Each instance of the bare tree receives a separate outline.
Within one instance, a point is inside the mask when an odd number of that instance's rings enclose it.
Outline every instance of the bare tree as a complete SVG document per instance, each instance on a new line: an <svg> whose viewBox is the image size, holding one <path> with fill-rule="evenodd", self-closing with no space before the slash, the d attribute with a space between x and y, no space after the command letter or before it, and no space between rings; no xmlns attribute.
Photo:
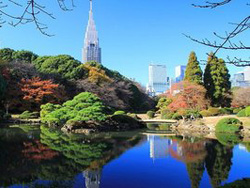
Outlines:
<svg viewBox="0 0 250 188"><path fill-rule="evenodd" d="M250 28L250 16L246 16L246 17L242 19L239 23L231 23L229 24L233 25L233 29L224 35L217 34L216 32L213 33L217 38L220 41L212 41L206 38L201 40L199 40L195 38L188 35L183 34L193 41L206 46L211 47L215 49L215 51L214 56L217 52L222 49L227 50L231 50L235 51L240 50L250 50L250 46L246 45L242 42L240 41L236 43L231 40L234 39L241 34ZM201 8L207 8L214 9L219 7L224 6L232 2L233 0L222 0L218 2L212 1L206 1L204 5L201 5L193 4L194 7ZM244 59L236 57L230 58L228 55L227 59L227 63L233 64L237 66L250 66L250 59ZM247 7L250 4L246 4Z"/></svg>
<svg viewBox="0 0 250 188"><path fill-rule="evenodd" d="M245 107L250 105L250 87L246 88L240 88L233 92L233 95L232 106L239 107Z"/></svg>
<svg viewBox="0 0 250 188"><path fill-rule="evenodd" d="M45 15L52 19L56 19L55 18L52 13L48 12L47 8L38 1L40 0L26 0L19 2L21 1L15 0L0 0L0 28L3 24L8 23L15 27L22 24L33 23L34 23L37 29L43 34L47 36L53 36L47 32L46 31L48 27L47 27L46 23L41 22L41 16ZM68 11L72 9L74 6L74 0L54 0L54 2L58 3L59 7L64 11ZM22 14L16 15L13 14L15 13L7 11L15 8L15 7L20 9L21 13Z"/></svg>

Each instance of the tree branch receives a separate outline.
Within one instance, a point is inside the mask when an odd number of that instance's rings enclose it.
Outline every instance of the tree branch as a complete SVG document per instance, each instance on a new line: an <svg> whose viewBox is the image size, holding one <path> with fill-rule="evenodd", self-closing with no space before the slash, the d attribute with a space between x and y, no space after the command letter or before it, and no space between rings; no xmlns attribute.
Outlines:
<svg viewBox="0 0 250 188"><path fill-rule="evenodd" d="M51 18L51 19L55 19L55 18L52 13L49 13L46 8L46 7L37 2L39 0L26 0L25 3L20 3L15 0L0 0L0 15L2 19L0 19L0 26L7 22L3 19L3 16L10 19L9 24L15 27L21 24L34 23L37 29L43 34L47 36L54 36L48 33L45 31L49 28L44 23L40 22L38 16L41 15L45 15ZM9 13L5 10L10 6L10 4L17 6L23 9L22 14L17 16ZM69 11L73 9L69 9L67 5L66 6L66 1L70 1L72 7L76 7L74 5L74 0L55 0L59 5L60 8L64 11Z"/></svg>

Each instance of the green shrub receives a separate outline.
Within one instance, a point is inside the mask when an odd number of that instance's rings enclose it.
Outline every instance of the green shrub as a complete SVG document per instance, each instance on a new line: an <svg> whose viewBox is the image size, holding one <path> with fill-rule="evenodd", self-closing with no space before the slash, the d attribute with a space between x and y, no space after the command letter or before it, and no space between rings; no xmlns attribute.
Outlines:
<svg viewBox="0 0 250 188"><path fill-rule="evenodd" d="M47 104L42 106L41 117L42 122L52 125L64 125L68 120L69 122L76 121L87 121L91 120L96 121L103 121L107 119L107 117L105 113L105 108L103 105L101 100L95 95L91 93L87 92L83 92L73 98L73 100L70 100L60 105Z"/></svg>
<svg viewBox="0 0 250 188"><path fill-rule="evenodd" d="M40 117L43 118L48 114L56 110L57 109L61 108L61 105L57 105L50 103L48 103L44 105L41 105Z"/></svg>
<svg viewBox="0 0 250 188"><path fill-rule="evenodd" d="M245 111L246 117L250 117L250 106L249 106L245 108Z"/></svg>
<svg viewBox="0 0 250 188"><path fill-rule="evenodd" d="M19 115L19 118L22 119L32 119L37 118L39 113L38 112L34 112L24 111L23 113Z"/></svg>
<svg viewBox="0 0 250 188"><path fill-rule="evenodd" d="M246 111L247 110L243 109L241 110L237 113L237 117L246 117Z"/></svg>
<svg viewBox="0 0 250 188"><path fill-rule="evenodd" d="M207 110L202 110L204 111L200 111L200 114L203 116L201 117L205 117L212 116L211 112Z"/></svg>
<svg viewBox="0 0 250 188"><path fill-rule="evenodd" d="M195 118L202 118L203 117L200 113L199 111L195 110L187 110L187 115L186 116L187 118L191 118L193 116Z"/></svg>
<svg viewBox="0 0 250 188"><path fill-rule="evenodd" d="M233 114L233 110L230 108L222 108L219 110L220 114L226 114L224 115L228 114L226 115Z"/></svg>
<svg viewBox="0 0 250 188"><path fill-rule="evenodd" d="M169 111L170 110L164 109L166 110L162 110L161 113L161 119L172 119L172 116L175 114Z"/></svg>
<svg viewBox="0 0 250 188"><path fill-rule="evenodd" d="M124 115L127 114L123 111L117 111L113 114L116 115Z"/></svg>
<svg viewBox="0 0 250 188"><path fill-rule="evenodd" d="M242 109L240 108L236 108L234 109L233 110L234 115L235 114L239 113Z"/></svg>
<svg viewBox="0 0 250 188"><path fill-rule="evenodd" d="M233 133L239 132L242 128L242 122L239 120L235 118L224 118L222 119L217 123L215 128L216 132Z"/></svg>
<svg viewBox="0 0 250 188"><path fill-rule="evenodd" d="M183 119L182 118L182 116L177 113L175 113L172 117L172 119L177 120Z"/></svg>
<svg viewBox="0 0 250 188"><path fill-rule="evenodd" d="M149 119L154 118L155 114L156 113L152 111L148 111L147 114L148 118L151 118Z"/></svg>
<svg viewBox="0 0 250 188"><path fill-rule="evenodd" d="M216 116L220 114L220 109L218 108L209 108L208 111L210 112L211 116Z"/></svg>

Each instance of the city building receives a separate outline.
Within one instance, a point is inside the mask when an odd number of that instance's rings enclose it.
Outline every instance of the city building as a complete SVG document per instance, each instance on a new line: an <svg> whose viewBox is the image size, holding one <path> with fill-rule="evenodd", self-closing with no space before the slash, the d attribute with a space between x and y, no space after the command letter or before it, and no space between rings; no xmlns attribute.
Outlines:
<svg viewBox="0 0 250 188"><path fill-rule="evenodd" d="M158 95L163 93L168 89L168 85L167 70L165 65L158 65L150 64L149 67L149 82L147 85L147 93L152 96Z"/></svg>
<svg viewBox="0 0 250 188"><path fill-rule="evenodd" d="M244 71L234 74L234 75L232 79L232 87L250 87L250 67L246 68Z"/></svg>
<svg viewBox="0 0 250 188"><path fill-rule="evenodd" d="M99 46L99 40L97 31L93 16L92 5L92 0L90 0L90 5L89 18L87 27L85 35L84 46L82 52L82 61L83 63L93 61L100 63L101 63L101 49Z"/></svg>
<svg viewBox="0 0 250 188"><path fill-rule="evenodd" d="M246 69L242 72L244 72L245 80L246 81L250 81L250 67L246 67L248 68L244 68Z"/></svg>
<svg viewBox="0 0 250 188"><path fill-rule="evenodd" d="M180 65L176 67L175 70L175 83L177 83L181 82L184 78L185 74L186 66Z"/></svg>

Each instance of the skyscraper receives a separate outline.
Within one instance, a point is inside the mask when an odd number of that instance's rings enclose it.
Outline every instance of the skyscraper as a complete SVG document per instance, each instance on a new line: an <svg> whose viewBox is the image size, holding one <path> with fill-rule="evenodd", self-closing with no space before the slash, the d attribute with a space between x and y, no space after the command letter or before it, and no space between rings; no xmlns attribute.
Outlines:
<svg viewBox="0 0 250 188"><path fill-rule="evenodd" d="M186 66L180 65L181 66L177 66L175 69L175 74L176 80L175 81L176 83L181 82L184 78L185 74Z"/></svg>
<svg viewBox="0 0 250 188"><path fill-rule="evenodd" d="M89 18L87 27L85 35L84 45L82 53L82 61L83 63L93 61L100 63L101 63L101 49L99 46L99 42L98 33L96 29L96 27L93 16L92 5L92 0L90 0L90 5Z"/></svg>
<svg viewBox="0 0 250 188"><path fill-rule="evenodd" d="M149 95L153 95L152 96L164 93L167 89L167 73L166 66L164 65L156 65L150 64L149 67L149 82L147 86L147 93L148 91Z"/></svg>

